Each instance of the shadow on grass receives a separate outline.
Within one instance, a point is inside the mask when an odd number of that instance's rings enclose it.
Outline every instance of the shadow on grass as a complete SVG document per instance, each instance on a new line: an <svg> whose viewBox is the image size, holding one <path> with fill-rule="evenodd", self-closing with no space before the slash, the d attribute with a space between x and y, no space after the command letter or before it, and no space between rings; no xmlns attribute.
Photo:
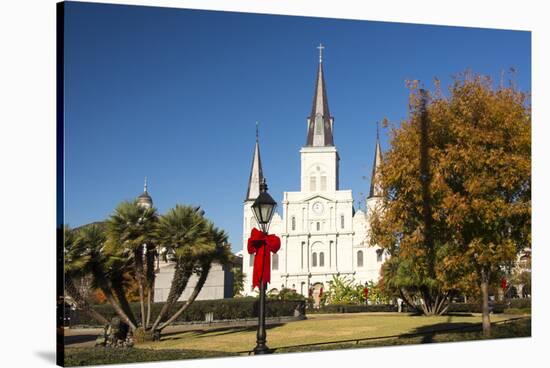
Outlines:
<svg viewBox="0 0 550 368"><path fill-rule="evenodd" d="M66 346L74 344L86 343L87 342L95 341L98 335L99 334L84 334L82 335L64 336L64 345Z"/></svg>
<svg viewBox="0 0 550 368"><path fill-rule="evenodd" d="M482 328L480 323L461 322L463 323L454 323L450 322L450 316L447 322L437 323L435 324L422 326L414 329L408 333L399 336L400 339L404 338L407 339L412 337L416 337L421 336L420 343L430 343L434 342L434 338L437 334L441 333L452 334L458 334L466 332L478 331Z"/></svg>
<svg viewBox="0 0 550 368"><path fill-rule="evenodd" d="M257 331L257 325L252 325L248 326L233 326L214 328L199 329L184 331L166 333L162 335L161 341L179 340L185 338L186 336L193 335L193 337L204 338L208 338L208 337L225 335L243 332L248 332ZM270 329L284 325L284 323L275 323L273 324L266 325L266 330L270 330Z"/></svg>

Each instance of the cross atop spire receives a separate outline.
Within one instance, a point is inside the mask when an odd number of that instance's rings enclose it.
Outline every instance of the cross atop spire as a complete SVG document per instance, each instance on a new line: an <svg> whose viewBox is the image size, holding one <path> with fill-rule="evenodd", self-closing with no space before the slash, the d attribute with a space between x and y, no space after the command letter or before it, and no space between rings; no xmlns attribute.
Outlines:
<svg viewBox="0 0 550 368"><path fill-rule="evenodd" d="M257 120L256 122L256 142L260 141L259 140L259 124Z"/></svg>
<svg viewBox="0 0 550 368"><path fill-rule="evenodd" d="M147 178L145 175L144 182L144 193L147 193Z"/></svg>
<svg viewBox="0 0 550 368"><path fill-rule="evenodd" d="M322 63L322 53L324 48L325 48L322 44L321 42L317 48L318 50L319 48L319 63Z"/></svg>

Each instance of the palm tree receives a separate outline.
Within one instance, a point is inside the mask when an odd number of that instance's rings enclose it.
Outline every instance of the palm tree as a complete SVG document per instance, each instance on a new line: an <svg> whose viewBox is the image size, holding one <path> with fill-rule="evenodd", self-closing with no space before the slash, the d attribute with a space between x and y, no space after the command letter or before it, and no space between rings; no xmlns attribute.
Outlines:
<svg viewBox="0 0 550 368"><path fill-rule="evenodd" d="M115 311L124 322L129 325L133 331L136 327L136 322L125 298L123 292L121 297L115 282L114 286L112 280L116 280L116 275L122 272L124 265L119 258L105 251L107 241L105 232L102 227L96 224L83 227L77 231L71 251L66 254L66 270L69 274L76 272L80 275L92 277L92 287L101 290ZM72 290L75 286L69 282L67 287Z"/></svg>
<svg viewBox="0 0 550 368"><path fill-rule="evenodd" d="M154 288L154 261L156 256L156 252L152 235L158 219L156 208L142 206L136 201L126 201L121 203L107 221L108 245L108 252L117 255L121 263L130 262L133 268L133 272L137 281L139 291L141 315L141 325L143 329L147 329L148 315L150 318L151 310L152 295Z"/></svg>
<svg viewBox="0 0 550 368"><path fill-rule="evenodd" d="M75 280L87 277L86 270L86 266L90 258L86 249L82 249L82 243L77 241L76 231L71 229L66 225L63 230L64 258L65 293L71 298L78 308L103 325L110 323L106 318L91 307L87 298L78 288L75 283Z"/></svg>
<svg viewBox="0 0 550 368"><path fill-rule="evenodd" d="M163 249L163 255L165 259L175 262L175 266L174 273L169 293L166 302L152 325L151 330L155 331L168 312L178 300L185 289L196 265L197 260L205 254L212 251L212 247L209 227L208 222L204 217L204 212L198 207L180 205L176 205L173 209L169 210L166 214L161 216L157 225L155 233L155 238L157 245Z"/></svg>
<svg viewBox="0 0 550 368"><path fill-rule="evenodd" d="M196 255L195 270L199 277L194 289L186 302L166 321L158 326L159 332L176 320L180 315L186 311L196 298L200 292L206 281L213 262L217 262L223 265L227 265L231 261L232 255L230 250L230 246L228 242L228 235L222 230L217 228L210 222L207 223L209 243L196 248L199 250L193 253Z"/></svg>

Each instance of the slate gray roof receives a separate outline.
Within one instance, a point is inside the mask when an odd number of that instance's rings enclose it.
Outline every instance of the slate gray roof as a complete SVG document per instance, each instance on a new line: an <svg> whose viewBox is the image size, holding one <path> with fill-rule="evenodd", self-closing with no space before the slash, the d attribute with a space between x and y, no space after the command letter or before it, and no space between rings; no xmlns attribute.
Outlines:
<svg viewBox="0 0 550 368"><path fill-rule="evenodd" d="M371 182L369 194L369 198L374 197L379 197L383 196L383 192L380 184L375 183L376 179L379 175L380 166L382 159L382 154L378 136L378 132L375 146L374 159L371 178Z"/></svg>
<svg viewBox="0 0 550 368"><path fill-rule="evenodd" d="M245 201L254 200L257 198L260 192L260 184L264 178L263 173L260 154L260 148L258 139L257 137L256 141L250 173Z"/></svg>
<svg viewBox="0 0 550 368"><path fill-rule="evenodd" d="M324 78L323 64L320 61L318 68L317 77L314 92L312 107L309 119L307 138L306 142L306 146L334 146L333 133L333 120L330 114L326 88L326 84ZM315 129L316 121L318 117L321 119L323 125L322 136L320 140L315 141Z"/></svg>

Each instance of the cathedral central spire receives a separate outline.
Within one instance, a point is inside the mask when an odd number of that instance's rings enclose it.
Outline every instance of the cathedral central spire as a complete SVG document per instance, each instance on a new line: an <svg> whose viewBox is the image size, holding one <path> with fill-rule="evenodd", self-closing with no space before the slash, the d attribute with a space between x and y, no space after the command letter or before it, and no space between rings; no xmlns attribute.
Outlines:
<svg viewBox="0 0 550 368"><path fill-rule="evenodd" d="M334 146L333 135L333 119L330 114L329 109L323 67L322 52L325 47L321 44L317 47L319 50L319 62L311 112L311 113L308 119L308 132L306 146Z"/></svg>

